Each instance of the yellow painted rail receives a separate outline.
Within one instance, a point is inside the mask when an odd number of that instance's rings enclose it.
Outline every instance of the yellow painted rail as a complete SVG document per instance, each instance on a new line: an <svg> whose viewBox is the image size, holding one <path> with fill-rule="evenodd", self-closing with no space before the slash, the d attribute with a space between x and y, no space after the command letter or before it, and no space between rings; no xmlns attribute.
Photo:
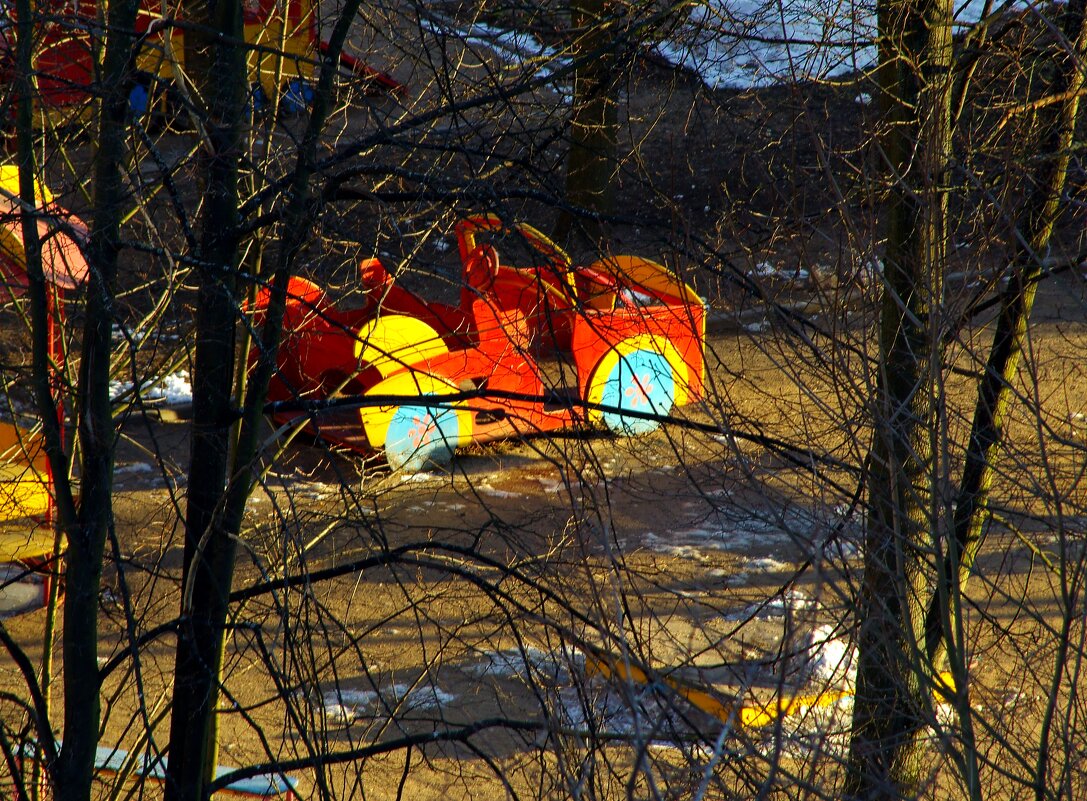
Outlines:
<svg viewBox="0 0 1087 801"><path fill-rule="evenodd" d="M765 703L754 701L743 703L739 699L723 697L711 693L691 682L668 675L659 675L652 678L644 668L617 656L600 651L586 654L586 674L650 685L655 679L666 685L698 709L723 721L731 719L744 728L757 728L769 725L782 718L803 714L812 709L832 707L853 696L853 690L829 690L816 694L782 696ZM948 671L937 674L937 686L933 690L934 698L952 692L956 686L953 677Z"/></svg>

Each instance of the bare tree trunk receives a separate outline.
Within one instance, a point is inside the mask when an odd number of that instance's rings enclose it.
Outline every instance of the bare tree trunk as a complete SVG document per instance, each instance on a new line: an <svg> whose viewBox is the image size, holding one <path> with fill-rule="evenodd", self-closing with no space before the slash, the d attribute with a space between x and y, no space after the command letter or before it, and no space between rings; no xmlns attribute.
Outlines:
<svg viewBox="0 0 1087 801"><path fill-rule="evenodd" d="M579 64L575 71L573 108L570 123L570 146L567 158L566 199L571 206L601 215L611 214L614 210L617 139L618 135L617 94L618 89L615 32L618 26L607 24L609 0L570 0L571 24L577 40L577 56ZM566 240L576 230L581 230L596 244L602 233L601 222L597 218L578 219L576 212L568 209L561 212L555 231L557 239Z"/></svg>
<svg viewBox="0 0 1087 801"><path fill-rule="evenodd" d="M967 707L965 636L962 615L963 593L981 544L988 515L988 500L1004 432L1004 422L1010 402L1043 263L1060 212L1079 115L1080 98L1086 84L1083 66L1087 51L1087 29L1084 0L1074 0L1065 13L1063 29L1065 40L1059 46L1067 49L1063 65L1057 70L1049 90L1050 96L1064 98L1052 115L1037 152L1050 155L1025 206L1017 230L1019 236L1010 280L1003 294L985 370L980 380L963 473L956 499L953 533L942 559L939 592L933 595L926 613L925 629L927 658L937 665L947 661L959 687L963 706ZM1046 787L1046 726L1043 722L1035 787Z"/></svg>
<svg viewBox="0 0 1087 801"><path fill-rule="evenodd" d="M109 5L94 165L94 213L86 255L89 268L87 309L80 365L78 415L82 454L80 499L77 507L67 477L67 462L50 378L56 366L49 364L50 340L53 334L47 315L53 302L44 279L36 219L24 214L23 232L32 307L35 389L53 474L56 478L57 525L66 535L68 548L65 562L66 592L63 615L64 742L53 772L57 799L85 799L89 797L100 723L98 668L98 603L105 541L112 525L112 481L115 438L109 395L113 297L122 217L126 194L121 172L134 40L133 32L138 4L135 0ZM37 205L32 140L32 93L27 70L27 82L22 91L18 128L21 195L29 206ZM20 60L24 69L30 66L29 24L33 19L30 3L20 3Z"/></svg>
<svg viewBox="0 0 1087 801"><path fill-rule="evenodd" d="M924 662L924 613L933 590L934 574L928 558L933 542L936 451L932 439L940 403L939 317L947 236L946 220L950 125L951 4L945 0L887 0L879 5L880 55L879 77L884 130L878 144L890 179L883 295L879 335L880 359L869 476L869 513L859 613L859 664L845 797L858 799L909 798L926 773L922 741L929 672Z"/></svg>
<svg viewBox="0 0 1087 801"><path fill-rule="evenodd" d="M166 798L190 801L207 798L217 763L218 729L216 711L237 540L242 524L246 503L256 478L260 421L282 327L286 289L312 214L309 189L316 163L318 142L330 109L339 54L361 1L353 0L343 7L326 51L313 105L294 171L275 273L271 281L271 299L259 345L262 356L247 386L243 408L235 410L235 340L239 310L239 286L236 279L238 204L236 155L210 165L210 184L217 185L216 210L209 208L205 241L211 265L221 265L220 272L204 274L197 323L197 357L194 388L194 441L191 460L181 637L177 656ZM230 149L223 154L233 154L240 140L241 120L231 119ZM216 230L229 230L231 240L215 240ZM213 61L208 76L221 75Z"/></svg>
<svg viewBox="0 0 1087 801"><path fill-rule="evenodd" d="M193 392L193 435L189 463L181 618L175 666L170 740L165 799L191 801L205 797L204 788L213 777L216 762L215 717L225 621L235 554L235 540L215 527L226 486L230 453L236 433L233 385L235 370L238 305L237 277L239 233L238 186L247 80L243 41L242 5L236 0L208 5L190 4L194 22L206 26L207 33L190 33L186 39L186 61L207 111L203 173L206 177L201 239Z"/></svg>

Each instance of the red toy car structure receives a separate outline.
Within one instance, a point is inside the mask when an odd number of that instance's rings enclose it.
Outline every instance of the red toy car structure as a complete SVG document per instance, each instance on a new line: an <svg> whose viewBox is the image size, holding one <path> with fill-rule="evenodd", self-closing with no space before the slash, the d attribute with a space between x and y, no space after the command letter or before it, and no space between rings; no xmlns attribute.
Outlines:
<svg viewBox="0 0 1087 801"><path fill-rule="evenodd" d="M631 256L610 257L580 268L556 245L529 225L506 226L498 217L487 215L464 219L456 228L464 278L459 306L426 301L399 285L376 258L360 265L360 280L367 301L360 309L336 308L317 285L294 277L288 291L284 340L277 358L278 373L270 389L270 410L280 423L305 420L312 431L327 441L365 454L383 452L391 467L418 470L428 462L446 462L458 446L600 422L616 433L639 434L651 431L677 406L699 398L703 390L704 303L690 287L658 263ZM528 263L517 267L502 262L495 246L509 244L529 253ZM258 318L269 301L265 290L255 306Z"/></svg>

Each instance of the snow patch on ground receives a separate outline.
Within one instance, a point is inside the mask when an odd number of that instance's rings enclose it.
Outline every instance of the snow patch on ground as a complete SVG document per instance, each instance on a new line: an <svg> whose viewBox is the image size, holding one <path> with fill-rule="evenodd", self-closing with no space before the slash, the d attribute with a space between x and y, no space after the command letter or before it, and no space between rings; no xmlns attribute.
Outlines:
<svg viewBox="0 0 1087 801"><path fill-rule="evenodd" d="M468 672L479 677L517 678L521 679L540 678L551 681L569 683L571 667L579 670L584 664L584 655L580 650L571 647L557 652L527 645L524 649L516 648L482 652L481 661L467 668Z"/></svg>
<svg viewBox="0 0 1087 801"><path fill-rule="evenodd" d="M503 29L480 22L464 25L458 25L443 19L436 18L421 21L423 31L439 38L453 37L470 48L485 48L491 51L511 69L519 71L530 70L533 78L547 78L553 75L555 70L568 66L570 62L556 50L546 45L527 32Z"/></svg>
<svg viewBox="0 0 1087 801"><path fill-rule="evenodd" d="M705 0L692 5L687 16L677 28L655 46L656 52L670 63L695 72L708 87L745 89L770 85L833 78L869 68L875 61L876 16L874 2L842 2L834 0ZM978 21L984 6L980 0L969 0L959 7L956 18L959 27Z"/></svg>
<svg viewBox="0 0 1087 801"><path fill-rule="evenodd" d="M794 567L790 564L779 561L769 557L762 557L747 560L745 564L745 570L749 572L763 573L774 572L783 572Z"/></svg>
<svg viewBox="0 0 1087 801"><path fill-rule="evenodd" d="M511 499L524 497L519 493L512 492L495 488L487 484L480 484L477 488L480 493L496 498L503 499Z"/></svg>
<svg viewBox="0 0 1087 801"><path fill-rule="evenodd" d="M437 687L429 685L412 687L398 682L379 690L366 690L338 688L324 692L321 702L324 714L330 721L347 724L365 717L382 717L388 714L437 709L448 705L456 700L456 696Z"/></svg>
<svg viewBox="0 0 1087 801"><path fill-rule="evenodd" d="M192 402L192 389L188 372L183 370L160 378L153 378L140 385L138 392L144 401L163 401L168 405L178 405ZM134 386L132 382L111 381L109 387L110 397L115 402L128 397L134 393Z"/></svg>
<svg viewBox="0 0 1087 801"><path fill-rule="evenodd" d="M398 475L400 484L405 484L424 483L432 481L440 480L441 476L432 472L419 471L414 473L399 473Z"/></svg>
<svg viewBox="0 0 1087 801"><path fill-rule="evenodd" d="M847 637L840 635L837 627L830 624L822 624L814 627L807 637L808 642L807 655L807 671L816 683L843 688L850 688L854 685L858 655L856 647Z"/></svg>

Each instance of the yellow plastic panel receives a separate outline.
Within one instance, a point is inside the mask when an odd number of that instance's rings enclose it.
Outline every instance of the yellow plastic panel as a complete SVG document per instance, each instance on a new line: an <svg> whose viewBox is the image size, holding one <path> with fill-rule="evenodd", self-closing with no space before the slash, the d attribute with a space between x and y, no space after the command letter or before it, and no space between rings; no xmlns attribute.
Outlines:
<svg viewBox="0 0 1087 801"><path fill-rule="evenodd" d="M355 353L357 360L376 367L384 378L408 366L420 364L431 358L448 353L446 344L435 330L420 319L404 315L384 315L374 319L359 330Z"/></svg>
<svg viewBox="0 0 1087 801"><path fill-rule="evenodd" d="M675 298L700 308L705 304L693 289L665 267L650 260L634 256L621 255L600 260L592 264L590 268L609 274L625 277L636 286L640 286L667 297Z"/></svg>
<svg viewBox="0 0 1087 801"><path fill-rule="evenodd" d="M50 502L47 462L40 436L8 423L0 423L0 521L16 519L43 514L48 510Z"/></svg>

